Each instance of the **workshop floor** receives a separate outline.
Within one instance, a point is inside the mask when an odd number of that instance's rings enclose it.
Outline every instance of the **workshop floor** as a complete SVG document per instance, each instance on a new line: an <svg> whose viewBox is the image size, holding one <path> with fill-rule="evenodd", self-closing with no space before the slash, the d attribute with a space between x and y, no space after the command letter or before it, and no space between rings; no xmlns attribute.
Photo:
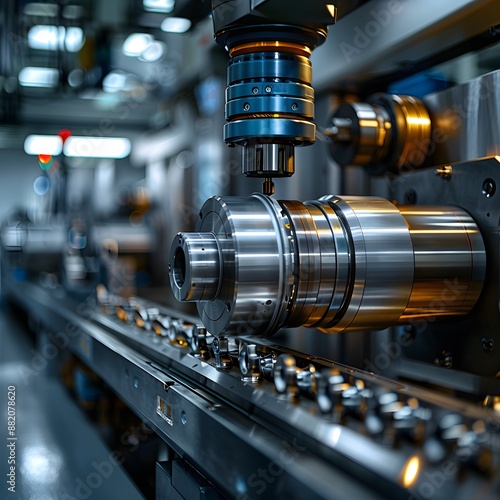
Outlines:
<svg viewBox="0 0 500 500"><path fill-rule="evenodd" d="M0 475L2 479L0 486L0 498L16 498L30 500L79 500L83 499L100 500L126 499L131 500L143 498L124 471L114 462L110 451L102 442L97 432L71 398L66 390L38 355L27 331L6 307L0 307ZM16 404L9 407L15 409L15 440L9 436L8 419L8 396ZM5 479L10 470L9 458L15 459L15 494L8 490L10 485ZM15 386L15 391L10 391L9 386Z"/></svg>

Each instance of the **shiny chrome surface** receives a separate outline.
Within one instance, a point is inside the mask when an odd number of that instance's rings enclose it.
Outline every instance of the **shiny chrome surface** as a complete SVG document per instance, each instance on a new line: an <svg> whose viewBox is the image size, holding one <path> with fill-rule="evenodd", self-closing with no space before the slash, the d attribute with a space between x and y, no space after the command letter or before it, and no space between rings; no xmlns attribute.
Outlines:
<svg viewBox="0 0 500 500"><path fill-rule="evenodd" d="M427 109L420 100L412 96L389 94L376 94L369 98L367 102L343 103L334 114L331 120L331 125L325 132L331 139L330 151L335 161L341 165L361 165L370 166L372 173L382 173L388 170L407 172L421 166L426 158L431 142L431 121Z"/></svg>
<svg viewBox="0 0 500 500"><path fill-rule="evenodd" d="M256 176L284 177L291 176L294 172L294 146L290 144L250 144L242 147L242 172L247 175Z"/></svg>
<svg viewBox="0 0 500 500"><path fill-rule="evenodd" d="M415 281L409 302L402 319L425 316L429 317L458 314L462 311L468 311L473 307L482 288L486 264L486 258L482 237L476 224L470 215L454 207L449 208L424 206L415 211L414 207L401 207L400 210L408 224L414 248L415 264Z"/></svg>
<svg viewBox="0 0 500 500"><path fill-rule="evenodd" d="M479 297L485 274L485 257L482 237L473 219L458 207L397 207L383 198L329 196L310 202L278 201L259 194L246 198L210 198L202 208L197 228L201 233L179 233L172 246L170 279L174 293L183 300L196 301L201 319L209 332L215 335L223 333L270 335L282 326L315 326L328 333L380 329L418 317L459 315L468 313ZM185 267L181 276L197 276L199 259L188 241L203 238L219 248L218 259L202 262L203 276L210 276L209 292L200 300L196 294L179 293L188 280L179 281L179 267ZM452 294L453 299L443 301L443 296Z"/></svg>
<svg viewBox="0 0 500 500"><path fill-rule="evenodd" d="M220 279L220 258L218 241L212 233L187 233L178 237L177 246L172 248L173 252L170 257L171 267L170 271L173 285L172 289L178 301L209 300L215 298L219 289Z"/></svg>
<svg viewBox="0 0 500 500"><path fill-rule="evenodd" d="M326 331L335 332L346 330L382 329L396 322L404 311L412 287L414 276L414 267L412 245L406 222L396 207L386 200L372 197L343 197L329 196L322 199L329 202L348 229L351 248L351 260L350 264L353 269L350 282L351 289L349 299L344 302L342 314L331 323L324 326Z"/></svg>
<svg viewBox="0 0 500 500"><path fill-rule="evenodd" d="M373 106L367 103L357 102L353 103L343 103L332 118L332 125L325 132L332 140L331 151L334 158L340 165L363 165L379 162L387 152L391 142L391 123L389 115L384 108Z"/></svg>
<svg viewBox="0 0 500 500"><path fill-rule="evenodd" d="M286 224L280 224L276 217L280 210L278 202L270 198L258 195L248 198L231 197L224 200L220 198L210 198L201 209L201 219L196 226L199 231L215 233L219 243L222 257L222 276L219 293L213 301L198 303L198 311L203 322L209 332L220 331L230 325L231 330L241 335L269 328L276 330L283 321L283 313L278 305L288 302L292 285L290 270L292 266L292 252Z"/></svg>

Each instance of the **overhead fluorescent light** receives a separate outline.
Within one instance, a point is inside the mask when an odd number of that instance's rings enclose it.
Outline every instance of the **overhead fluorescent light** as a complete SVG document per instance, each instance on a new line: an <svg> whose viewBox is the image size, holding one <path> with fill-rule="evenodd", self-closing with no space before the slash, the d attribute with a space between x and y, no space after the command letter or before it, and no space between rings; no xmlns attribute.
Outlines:
<svg viewBox="0 0 500 500"><path fill-rule="evenodd" d="M141 61L150 62L154 62L160 59L164 55L166 51L166 47L167 47L165 43L160 41L155 41L142 52L139 58Z"/></svg>
<svg viewBox="0 0 500 500"><path fill-rule="evenodd" d="M31 27L28 33L28 46L33 49L44 50L65 50L69 52L78 52L83 47L85 40L83 30L79 27L70 27L66 28L61 26L49 25L36 25Z"/></svg>
<svg viewBox="0 0 500 500"><path fill-rule="evenodd" d="M127 157L131 151L131 143L128 138L110 137L79 137L71 136L65 141L63 149L65 155L69 157L84 158L110 158L119 159Z"/></svg>
<svg viewBox="0 0 500 500"><path fill-rule="evenodd" d="M24 150L26 154L33 155L49 155L56 156L62 153L63 146L63 142L60 136L56 135L30 135L26 137L24 144Z"/></svg>
<svg viewBox="0 0 500 500"><path fill-rule="evenodd" d="M50 50L56 50L64 41L64 28L61 26L59 30L57 26L51 25L34 25L28 32L28 46L33 49Z"/></svg>
<svg viewBox="0 0 500 500"><path fill-rule="evenodd" d="M143 0L143 6L144 10L150 12L165 13L169 13L173 11L175 4L175 0Z"/></svg>
<svg viewBox="0 0 500 500"><path fill-rule="evenodd" d="M49 155L56 156L62 153L69 157L100 158L113 158L117 159L126 157L130 154L131 148L131 143L128 138L112 137L101 137L71 136L67 138L63 145L63 141L59 135L30 135L26 137L24 144L24 151L30 155Z"/></svg>
<svg viewBox="0 0 500 500"><path fill-rule="evenodd" d="M128 56L137 57L141 55L154 41L154 37L152 35L144 33L136 33L129 35L123 44L122 49L123 54Z"/></svg>
<svg viewBox="0 0 500 500"><path fill-rule="evenodd" d="M69 52L76 52L80 51L83 46L85 42L85 37L83 31L80 27L68 27L65 34L64 43L65 50Z"/></svg>
<svg viewBox="0 0 500 500"><path fill-rule="evenodd" d="M113 70L104 77L102 84L104 91L108 93L115 93L126 89L127 85L127 74L120 70Z"/></svg>
<svg viewBox="0 0 500 500"><path fill-rule="evenodd" d="M18 76L19 82L21 86L30 87L43 87L50 88L57 87L59 80L59 72L56 68L33 67L28 66L22 69Z"/></svg>
<svg viewBox="0 0 500 500"><path fill-rule="evenodd" d="M175 33L184 33L190 29L191 25L191 21L187 18L173 17L168 17L163 20L160 27L162 31L166 32Z"/></svg>

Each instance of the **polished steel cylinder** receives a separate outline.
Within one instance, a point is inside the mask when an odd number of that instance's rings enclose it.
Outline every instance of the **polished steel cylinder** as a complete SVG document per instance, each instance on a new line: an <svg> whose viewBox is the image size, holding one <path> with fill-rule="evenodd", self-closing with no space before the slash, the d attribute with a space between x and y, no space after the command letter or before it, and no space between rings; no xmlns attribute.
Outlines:
<svg viewBox="0 0 500 500"><path fill-rule="evenodd" d="M389 94L375 94L366 102L342 103L331 118L331 126L324 131L331 138L330 151L335 161L341 165L363 165L368 167L372 174L382 174L388 171L401 172L418 168L423 165L428 154L432 131L431 120L425 105L418 99L412 96Z"/></svg>
<svg viewBox="0 0 500 500"><path fill-rule="evenodd" d="M404 206L399 209L408 224L414 249L415 275L411 296L401 320L408 320L415 317L451 316L469 311L474 306L481 291L485 274L486 259L482 237L473 219L465 212L455 207L446 208L429 206L421 207L410 207Z"/></svg>
<svg viewBox="0 0 500 500"><path fill-rule="evenodd" d="M212 233L183 233L176 236L176 248L170 260L170 277L175 297L180 301L202 301L215 299L221 282L219 248L216 236Z"/></svg>
<svg viewBox="0 0 500 500"><path fill-rule="evenodd" d="M170 278L173 291L179 301L196 301L202 322L211 334L270 335L281 327L311 326L329 333L344 331L381 329L418 318L467 314L475 304L481 292L486 262L482 237L473 219L459 207L398 207L382 198L329 196L309 202L279 201L259 194L248 197L211 198L202 207L196 233L179 233L173 243L170 256Z"/></svg>

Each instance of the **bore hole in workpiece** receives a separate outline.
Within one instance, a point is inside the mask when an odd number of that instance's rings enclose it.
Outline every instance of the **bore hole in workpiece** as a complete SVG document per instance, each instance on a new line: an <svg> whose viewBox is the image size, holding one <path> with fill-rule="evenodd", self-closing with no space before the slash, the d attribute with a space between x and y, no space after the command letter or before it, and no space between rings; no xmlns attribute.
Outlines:
<svg viewBox="0 0 500 500"><path fill-rule="evenodd" d="M184 251L182 247L178 247L175 252L174 256L173 269L173 275L176 285L181 289L185 282L186 270L186 261Z"/></svg>

